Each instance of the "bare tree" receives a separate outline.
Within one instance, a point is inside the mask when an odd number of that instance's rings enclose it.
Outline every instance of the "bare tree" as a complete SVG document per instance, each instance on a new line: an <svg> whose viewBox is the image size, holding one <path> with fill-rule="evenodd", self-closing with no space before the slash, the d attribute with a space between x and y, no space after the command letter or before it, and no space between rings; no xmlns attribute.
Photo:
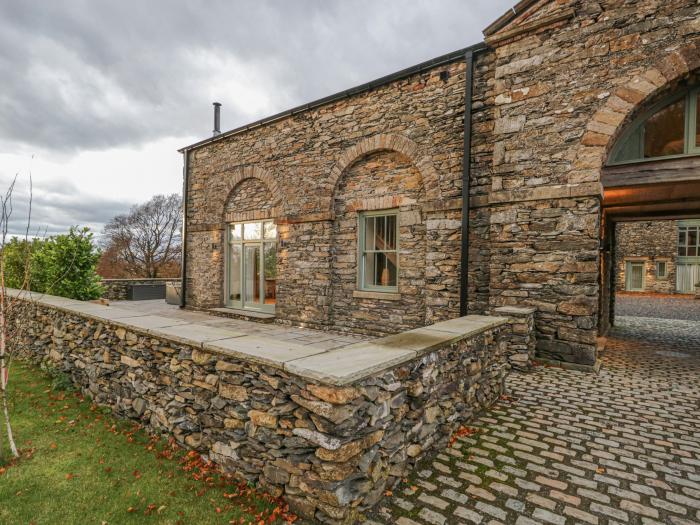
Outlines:
<svg viewBox="0 0 700 525"><path fill-rule="evenodd" d="M116 216L104 227L103 248L119 261L133 277L160 277L166 268L172 269L179 261L181 249L181 197L177 194L167 195L157 195L144 204L134 206L128 214Z"/></svg>
<svg viewBox="0 0 700 525"><path fill-rule="evenodd" d="M29 186L29 201L26 228L24 234L26 251L22 254L24 273L24 278L19 290L15 289L11 294L6 287L6 280L5 249L9 235L9 225L13 210L13 204L12 199L17 177L14 178L4 195L0 195L0 402L9 445L11 452L15 457L19 457L11 425L8 397L8 385L12 360L20 345L21 316L18 310L27 306L26 302L20 300L22 294L28 290L30 281L31 255L28 242L31 219L32 191L32 182L30 175ZM0 438L0 459L3 454L2 440Z"/></svg>

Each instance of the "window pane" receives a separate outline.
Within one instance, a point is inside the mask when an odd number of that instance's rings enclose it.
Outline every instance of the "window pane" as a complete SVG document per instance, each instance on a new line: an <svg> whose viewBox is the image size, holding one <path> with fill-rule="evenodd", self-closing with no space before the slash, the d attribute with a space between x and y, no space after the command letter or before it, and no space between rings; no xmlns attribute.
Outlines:
<svg viewBox="0 0 700 525"><path fill-rule="evenodd" d="M277 235L277 231L276 224L272 222L266 222L263 226L264 230L263 234L265 239L275 239Z"/></svg>
<svg viewBox="0 0 700 525"><path fill-rule="evenodd" d="M275 304L276 300L276 243L265 243L264 246L263 256L264 260L264 304Z"/></svg>
<svg viewBox="0 0 700 525"><path fill-rule="evenodd" d="M244 240L257 240L261 238L261 223L248 223L243 225L244 227Z"/></svg>
<svg viewBox="0 0 700 525"><path fill-rule="evenodd" d="M370 216L365 218L365 229L364 236L365 234L364 245L364 250L375 250L375 221L376 217Z"/></svg>
<svg viewBox="0 0 700 525"><path fill-rule="evenodd" d="M391 215L386 217L386 238L385 236L386 248L389 250L396 250L396 225L397 215Z"/></svg>
<svg viewBox="0 0 700 525"><path fill-rule="evenodd" d="M697 256L698 254L698 250L696 246L689 246L687 249L687 256Z"/></svg>
<svg viewBox="0 0 700 525"><path fill-rule="evenodd" d="M678 242L679 246L684 246L686 243L686 233L685 229L680 229L679 232L679 238Z"/></svg>
<svg viewBox="0 0 700 525"><path fill-rule="evenodd" d="M684 246L680 246L678 249L678 255L681 256L686 256L686 249Z"/></svg>
<svg viewBox="0 0 700 525"><path fill-rule="evenodd" d="M239 240L241 239L242 229L242 225L240 224L235 224L231 226L230 231L230 240Z"/></svg>
<svg viewBox="0 0 700 525"><path fill-rule="evenodd" d="M630 135L620 148L614 160L618 162L632 160L641 159L643 154L641 147L642 126L640 126L632 133Z"/></svg>
<svg viewBox="0 0 700 525"><path fill-rule="evenodd" d="M240 280L241 260L241 250L242 246L239 244L230 245L229 256L229 300L239 302L241 299L241 284Z"/></svg>
<svg viewBox="0 0 700 525"><path fill-rule="evenodd" d="M700 92L696 97L696 116L695 123L696 127L695 134L695 146L700 148Z"/></svg>
<svg viewBox="0 0 700 525"><path fill-rule="evenodd" d="M644 157L647 158L670 155L682 154L684 150L685 108L685 98L678 101L662 109L649 118L644 124Z"/></svg>
<svg viewBox="0 0 700 525"><path fill-rule="evenodd" d="M690 247L697 246L698 242L698 230L696 229L691 229L693 228L689 229L687 233L688 237L688 241L687 243L688 247Z"/></svg>
<svg viewBox="0 0 700 525"><path fill-rule="evenodd" d="M260 250L259 245L245 245L245 273L244 277L245 283L245 303L249 304L253 303L254 305L260 302ZM248 226L246 223L246 230Z"/></svg>
<svg viewBox="0 0 700 525"><path fill-rule="evenodd" d="M657 265L657 277L665 277L666 273L666 263L664 262L658 262Z"/></svg>
<svg viewBox="0 0 700 525"><path fill-rule="evenodd" d="M365 277L364 287L377 287L382 286L389 287L393 287L397 286L397 277L396 258L397 256L395 252L377 252L366 254L365 259L366 264L364 273Z"/></svg>

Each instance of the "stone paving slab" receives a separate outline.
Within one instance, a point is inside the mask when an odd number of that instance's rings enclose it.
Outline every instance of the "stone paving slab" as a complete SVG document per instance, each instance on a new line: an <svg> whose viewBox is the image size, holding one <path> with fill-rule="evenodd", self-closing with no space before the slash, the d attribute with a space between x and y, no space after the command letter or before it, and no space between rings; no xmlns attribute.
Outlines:
<svg viewBox="0 0 700 525"><path fill-rule="evenodd" d="M126 317L112 317L112 319L118 322L146 330L182 325L197 326L195 325L189 325L188 321L181 319L156 315L144 315L134 316L132 312Z"/></svg>
<svg viewBox="0 0 700 525"><path fill-rule="evenodd" d="M301 344L284 341L279 341L269 338L250 335L246 336L219 340L203 344L204 349L220 352L239 357L247 361L279 367L287 363L321 353L326 352L320 349Z"/></svg>
<svg viewBox="0 0 700 525"><path fill-rule="evenodd" d="M150 331L155 335L159 335L182 342L191 344L192 341L203 343L232 338L245 336L245 333L233 330L208 326L201 326L189 324L177 325L157 328Z"/></svg>
<svg viewBox="0 0 700 525"><path fill-rule="evenodd" d="M419 464L415 472L392 492L366 520L366 525L537 524L599 524L680 525L700 523L700 322L618 316L617 325L609 337L602 370L598 375L555 368L539 368L531 373L513 373L508 380L509 394L467 428L452 446Z"/></svg>

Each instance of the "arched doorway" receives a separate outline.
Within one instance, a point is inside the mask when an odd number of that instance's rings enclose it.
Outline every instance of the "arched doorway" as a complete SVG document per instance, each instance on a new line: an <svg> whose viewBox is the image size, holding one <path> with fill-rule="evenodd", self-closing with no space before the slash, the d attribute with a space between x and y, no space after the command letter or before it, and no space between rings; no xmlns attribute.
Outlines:
<svg viewBox="0 0 700 525"><path fill-rule="evenodd" d="M604 335L614 323L618 305L628 309L629 296L694 294L696 281L700 280L700 81L692 76L681 85L639 109L636 117L625 128L610 150L601 178L604 190L602 232L601 298L599 331ZM621 304L616 304L616 294L620 297ZM644 308L653 312L653 305Z"/></svg>
<svg viewBox="0 0 700 525"><path fill-rule="evenodd" d="M224 215L226 240L225 244L224 285L224 305L229 308L254 311L270 314L274 313L277 299L277 226L275 221L277 210L271 193L266 183L255 177L247 177L238 182L231 191L225 205Z"/></svg>

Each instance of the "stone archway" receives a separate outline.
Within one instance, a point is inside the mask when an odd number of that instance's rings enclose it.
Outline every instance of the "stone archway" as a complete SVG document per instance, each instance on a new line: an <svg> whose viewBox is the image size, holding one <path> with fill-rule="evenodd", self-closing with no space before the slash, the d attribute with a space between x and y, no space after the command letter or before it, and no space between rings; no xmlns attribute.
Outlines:
<svg viewBox="0 0 700 525"><path fill-rule="evenodd" d="M276 181L267 171L255 166L246 166L231 169L232 173L228 179L228 185L222 211L223 222L243 221L277 217L283 214L283 205L282 194ZM232 209L232 204L242 192L251 195L255 194L256 198L249 202L241 209L236 210Z"/></svg>
<svg viewBox="0 0 700 525"><path fill-rule="evenodd" d="M606 102L600 107L589 121L577 152L574 163L575 170L584 175L583 171L600 170L605 163L608 154L619 136L641 106L700 68L700 37L659 58L652 67L632 77L626 82L622 84L606 97Z"/></svg>
<svg viewBox="0 0 700 525"><path fill-rule="evenodd" d="M433 166L432 159L427 155L420 155L418 144L404 136L392 134L379 134L374 136L365 138L353 146L345 150L331 170L329 178L330 195L327 209L333 212L333 200L339 180L347 169L364 157L375 152L386 151L394 151L407 157L420 173L424 189L424 200L438 200L441 195L438 173Z"/></svg>
<svg viewBox="0 0 700 525"><path fill-rule="evenodd" d="M427 183L437 190L437 175L426 167L432 167L428 161L424 161L420 170L415 161L417 147L412 141L398 136L382 136L364 140L345 153L336 165L332 179L333 191L330 197L332 221L331 245L333 252L331 260L331 302L329 306L330 321L335 326L371 334L390 333L425 325L426 313L425 285L427 233L422 204L426 201ZM395 217L397 244L401 250L396 255L397 280L396 287L390 291L377 291L374 283L368 288L361 275L363 256L361 251L363 224L374 216L388 214Z"/></svg>
<svg viewBox="0 0 700 525"><path fill-rule="evenodd" d="M608 158L615 145L641 111L682 85L700 71L700 38L696 38L656 60L653 66L629 78L606 96L605 102L594 114L587 125L574 161L575 171L572 176L582 180L598 181L601 195L600 219L601 261L599 268L599 333L604 334L613 325L615 313L615 284L617 280L615 258L615 234L617 222L647 219L682 218L700 207L700 170L691 166L689 170L683 162L673 163L656 159L624 166L607 166ZM681 178L679 170L684 170Z"/></svg>

